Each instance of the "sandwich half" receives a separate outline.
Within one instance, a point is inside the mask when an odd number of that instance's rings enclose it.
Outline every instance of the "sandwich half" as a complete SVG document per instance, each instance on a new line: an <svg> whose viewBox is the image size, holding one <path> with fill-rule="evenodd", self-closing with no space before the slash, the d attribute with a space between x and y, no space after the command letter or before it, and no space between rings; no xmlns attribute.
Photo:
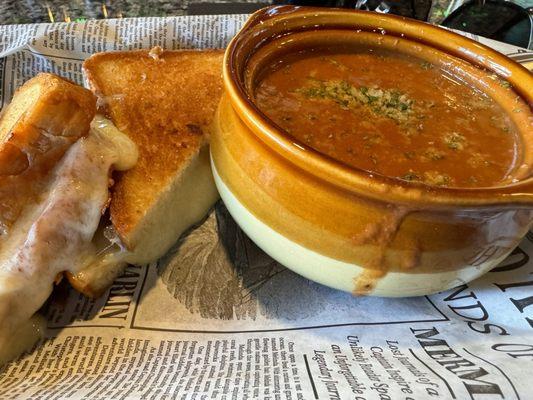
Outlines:
<svg viewBox="0 0 533 400"><path fill-rule="evenodd" d="M2 233L0 237L0 365L29 347L39 338L39 324L34 316L52 292L53 286L66 271L74 275L98 249L93 240L103 212L109 203L110 176L113 169L128 169L135 163L137 155L134 143L100 117L95 118L96 100L91 92L51 74L42 74L29 81L17 91L12 101L0 118L0 194Z"/></svg>
<svg viewBox="0 0 533 400"><path fill-rule="evenodd" d="M221 71L223 51L163 51L159 47L148 51L115 52L95 54L84 62L84 71L89 87L97 96L99 110L136 144L139 150L139 160L133 169L115 174L109 214L110 224L105 228L107 237L112 243L78 273L69 275L69 280L76 289L89 296L97 296L109 286L126 264L143 264L157 260L166 252L185 230L202 219L218 198L210 167L208 146L209 128L222 93Z"/></svg>

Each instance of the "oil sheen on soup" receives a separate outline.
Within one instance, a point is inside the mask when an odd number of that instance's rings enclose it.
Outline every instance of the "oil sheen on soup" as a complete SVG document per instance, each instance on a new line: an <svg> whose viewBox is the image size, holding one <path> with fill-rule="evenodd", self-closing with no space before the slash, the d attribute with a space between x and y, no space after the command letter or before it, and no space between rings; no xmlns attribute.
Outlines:
<svg viewBox="0 0 533 400"><path fill-rule="evenodd" d="M458 79L452 74L432 64L411 56L369 52L339 53L311 50L288 56L263 73L255 89L255 101L260 110L275 123L298 141L345 164L391 177L438 186L463 187L490 187L509 180L518 156L519 136L516 127L498 104L482 91Z"/></svg>

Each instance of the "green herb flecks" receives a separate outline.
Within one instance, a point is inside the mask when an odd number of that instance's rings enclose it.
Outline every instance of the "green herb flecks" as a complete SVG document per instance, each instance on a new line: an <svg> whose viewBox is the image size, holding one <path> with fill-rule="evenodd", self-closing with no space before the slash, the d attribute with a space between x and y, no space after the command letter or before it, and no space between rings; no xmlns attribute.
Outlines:
<svg viewBox="0 0 533 400"><path fill-rule="evenodd" d="M448 175L437 171L428 171L424 173L424 175L423 180L425 184L436 186L448 186L453 182L452 178Z"/></svg>
<svg viewBox="0 0 533 400"><path fill-rule="evenodd" d="M424 183L428 185L439 186L448 186L453 183L453 179L449 175L441 173L437 171L429 171L425 172L422 176L411 169L406 173L398 178L411 182L419 182Z"/></svg>
<svg viewBox="0 0 533 400"><path fill-rule="evenodd" d="M466 144L466 138L462 135L456 132L451 132L453 133L446 134L444 138L444 142L447 146L449 148L453 150L463 150Z"/></svg>
<svg viewBox="0 0 533 400"><path fill-rule="evenodd" d="M502 86L504 88L508 89L512 88L512 87L511 83L505 80L501 79L499 81L500 86Z"/></svg>
<svg viewBox="0 0 533 400"><path fill-rule="evenodd" d="M309 98L314 99L333 100L344 110L354 109L362 105L368 107L374 114L391 119L398 123L406 122L409 118L414 113L413 109L414 101L405 94L397 90L389 89L382 89L375 87L356 87L345 81L320 81L312 86L300 89L299 92Z"/></svg>
<svg viewBox="0 0 533 400"><path fill-rule="evenodd" d="M427 61L423 61L420 65L423 70L428 70L433 68L434 67L433 64Z"/></svg>
<svg viewBox="0 0 533 400"><path fill-rule="evenodd" d="M430 147L425 151L423 155L423 159L426 161L436 161L441 160L445 158L445 153L433 147Z"/></svg>
<svg viewBox="0 0 533 400"><path fill-rule="evenodd" d="M495 81L502 87L508 89L512 88L512 87L511 83L501 77L496 74L492 74L488 77L491 79Z"/></svg>
<svg viewBox="0 0 533 400"><path fill-rule="evenodd" d="M400 177L400 179L408 181L420 181L421 179L421 178L418 174L411 170L409 170L409 171Z"/></svg>

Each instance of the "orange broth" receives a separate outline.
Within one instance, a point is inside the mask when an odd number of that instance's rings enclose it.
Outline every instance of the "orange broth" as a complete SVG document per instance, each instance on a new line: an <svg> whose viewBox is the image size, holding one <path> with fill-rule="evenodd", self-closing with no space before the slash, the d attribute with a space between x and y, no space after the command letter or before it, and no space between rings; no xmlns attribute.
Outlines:
<svg viewBox="0 0 533 400"><path fill-rule="evenodd" d="M387 176L439 186L462 187L491 187L510 180L518 157L520 140L517 128L498 103L482 91L437 66L411 56L392 54L306 51L287 56L263 73L255 89L255 102L260 110L276 124L298 141L347 165Z"/></svg>

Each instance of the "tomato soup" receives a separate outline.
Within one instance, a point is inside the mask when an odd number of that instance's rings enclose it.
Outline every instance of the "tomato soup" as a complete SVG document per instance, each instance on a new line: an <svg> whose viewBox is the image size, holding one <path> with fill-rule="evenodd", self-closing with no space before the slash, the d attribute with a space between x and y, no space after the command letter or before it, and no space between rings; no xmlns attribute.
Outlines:
<svg viewBox="0 0 533 400"><path fill-rule="evenodd" d="M299 142L350 166L405 180L437 186L462 187L488 187L513 181L511 175L519 157L520 139L517 128L497 102L473 84L440 67L412 56L383 52L329 52L314 49L287 56L263 72L254 90L255 103L265 115ZM498 81L505 88L506 81Z"/></svg>

